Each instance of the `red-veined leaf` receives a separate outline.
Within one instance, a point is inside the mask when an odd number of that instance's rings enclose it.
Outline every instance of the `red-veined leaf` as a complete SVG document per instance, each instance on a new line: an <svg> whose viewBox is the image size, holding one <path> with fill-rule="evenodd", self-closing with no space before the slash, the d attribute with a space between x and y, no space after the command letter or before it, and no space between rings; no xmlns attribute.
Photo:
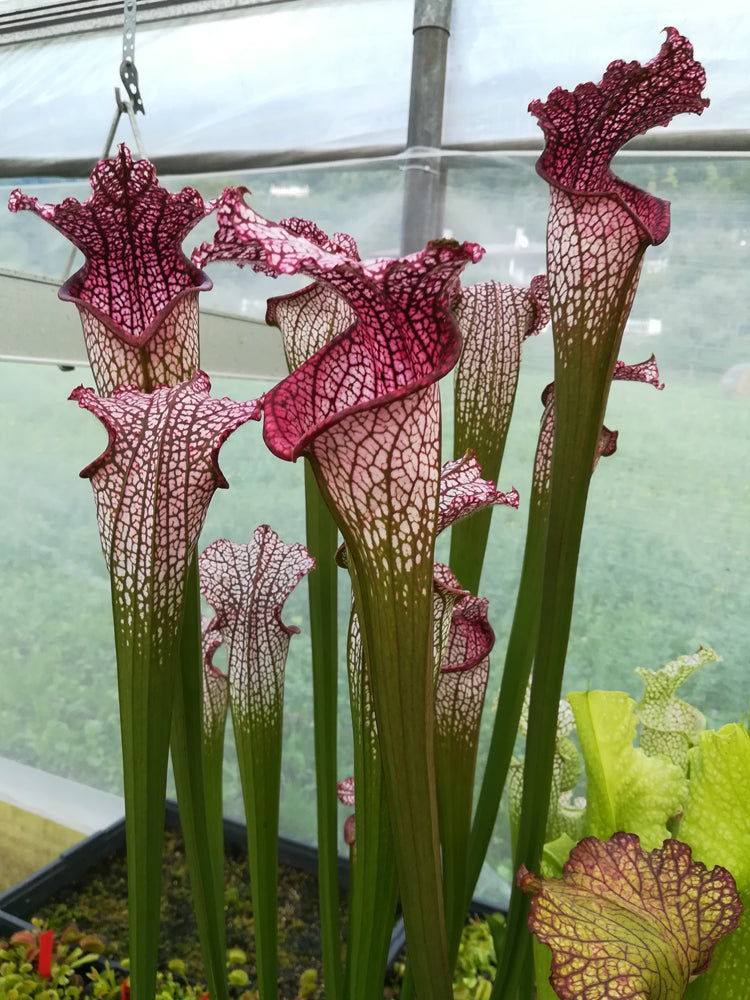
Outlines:
<svg viewBox="0 0 750 1000"><path fill-rule="evenodd" d="M681 1000L691 977L707 969L715 943L737 927L742 908L733 878L724 868L716 867L709 871L703 864L692 861L690 847L675 840L666 840L662 847L646 853L634 834L618 833L604 843L591 837L580 842L571 852L560 879L539 878L522 867L517 876L518 886L533 897L528 928L553 950L551 983L562 1000Z"/></svg>

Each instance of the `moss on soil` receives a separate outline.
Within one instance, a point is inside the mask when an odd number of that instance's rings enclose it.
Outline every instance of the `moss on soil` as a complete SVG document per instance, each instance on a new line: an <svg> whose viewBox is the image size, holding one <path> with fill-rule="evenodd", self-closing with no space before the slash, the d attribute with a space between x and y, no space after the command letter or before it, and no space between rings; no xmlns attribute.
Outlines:
<svg viewBox="0 0 750 1000"><path fill-rule="evenodd" d="M57 930L75 922L83 932L94 932L107 939L112 957L120 960L128 954L127 867L123 852L111 856L89 872L79 883L56 894L37 915ZM321 946L318 916L317 881L312 875L282 865L279 870L279 995L286 1000L298 997L300 974L310 969L317 970L319 983L322 979L320 956ZM162 883L161 930L159 959L161 968L166 969L169 960L180 959L185 963L184 975L195 984L205 981L192 902L183 842L179 834L169 831L165 836ZM246 963L233 963L232 969L244 969L252 987L256 979L252 908L246 855L228 848L225 858L227 948L243 950L247 959ZM244 995L247 987L229 987L234 996Z"/></svg>

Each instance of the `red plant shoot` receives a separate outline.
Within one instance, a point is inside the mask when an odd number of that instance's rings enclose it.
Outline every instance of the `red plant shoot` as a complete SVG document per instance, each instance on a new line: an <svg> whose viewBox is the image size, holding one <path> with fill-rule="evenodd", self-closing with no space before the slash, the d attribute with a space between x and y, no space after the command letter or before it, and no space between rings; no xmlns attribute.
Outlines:
<svg viewBox="0 0 750 1000"><path fill-rule="evenodd" d="M51 973L53 949L53 944L54 932L51 928L42 932L39 937L38 972L41 978L46 979L51 978Z"/></svg>

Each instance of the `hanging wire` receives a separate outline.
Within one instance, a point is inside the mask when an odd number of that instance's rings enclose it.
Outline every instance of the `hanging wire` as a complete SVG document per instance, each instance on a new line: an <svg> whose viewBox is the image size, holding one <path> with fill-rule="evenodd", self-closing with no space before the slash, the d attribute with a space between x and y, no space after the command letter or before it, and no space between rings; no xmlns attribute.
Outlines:
<svg viewBox="0 0 750 1000"><path fill-rule="evenodd" d="M117 127L122 114L127 114L133 134L139 159L146 157L142 139L135 115L136 109L130 101L121 99L120 88L114 88L116 109L106 140L101 159L107 158L111 152Z"/></svg>

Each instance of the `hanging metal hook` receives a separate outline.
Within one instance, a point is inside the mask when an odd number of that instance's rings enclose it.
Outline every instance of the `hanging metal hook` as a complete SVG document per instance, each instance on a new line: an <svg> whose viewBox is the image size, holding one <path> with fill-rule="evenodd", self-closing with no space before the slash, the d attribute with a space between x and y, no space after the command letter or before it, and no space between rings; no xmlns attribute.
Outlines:
<svg viewBox="0 0 750 1000"><path fill-rule="evenodd" d="M120 76L131 102L134 112L140 112L146 114L138 85L138 76L134 59L136 24L136 14L137 0L124 0L123 47L123 56L120 68Z"/></svg>
<svg viewBox="0 0 750 1000"><path fill-rule="evenodd" d="M116 105L115 114L108 133L103 152L102 158L106 158L110 155L117 127L121 116L127 114L135 141L139 157L144 159L145 155L142 139L135 115L139 112L145 115L145 111L138 85L138 75L134 60L136 25L136 16L137 0L124 0L123 31L123 57L120 66L120 76L129 98L123 101L119 88L115 88L115 99Z"/></svg>
<svg viewBox="0 0 750 1000"><path fill-rule="evenodd" d="M122 100L119 88L115 88L116 111L106 142L103 158L109 156L120 117L125 113L128 117L135 140L139 157L144 159L145 153L142 140L135 116L138 112L145 114L145 110L138 85L138 75L134 60L136 25L136 16L137 0L124 0L123 31L123 57L120 66L120 76L129 99Z"/></svg>
<svg viewBox="0 0 750 1000"><path fill-rule="evenodd" d="M123 57L120 67L120 75L129 99L123 101L119 88L115 88L115 113L107 135L101 159L109 158L111 152L118 124L122 115L127 115L135 141L138 156L141 160L146 156L142 139L135 115L139 112L146 114L138 86L138 76L134 60L137 0L124 0L123 45ZM66 262L62 276L64 281L70 275L77 250L72 248Z"/></svg>

